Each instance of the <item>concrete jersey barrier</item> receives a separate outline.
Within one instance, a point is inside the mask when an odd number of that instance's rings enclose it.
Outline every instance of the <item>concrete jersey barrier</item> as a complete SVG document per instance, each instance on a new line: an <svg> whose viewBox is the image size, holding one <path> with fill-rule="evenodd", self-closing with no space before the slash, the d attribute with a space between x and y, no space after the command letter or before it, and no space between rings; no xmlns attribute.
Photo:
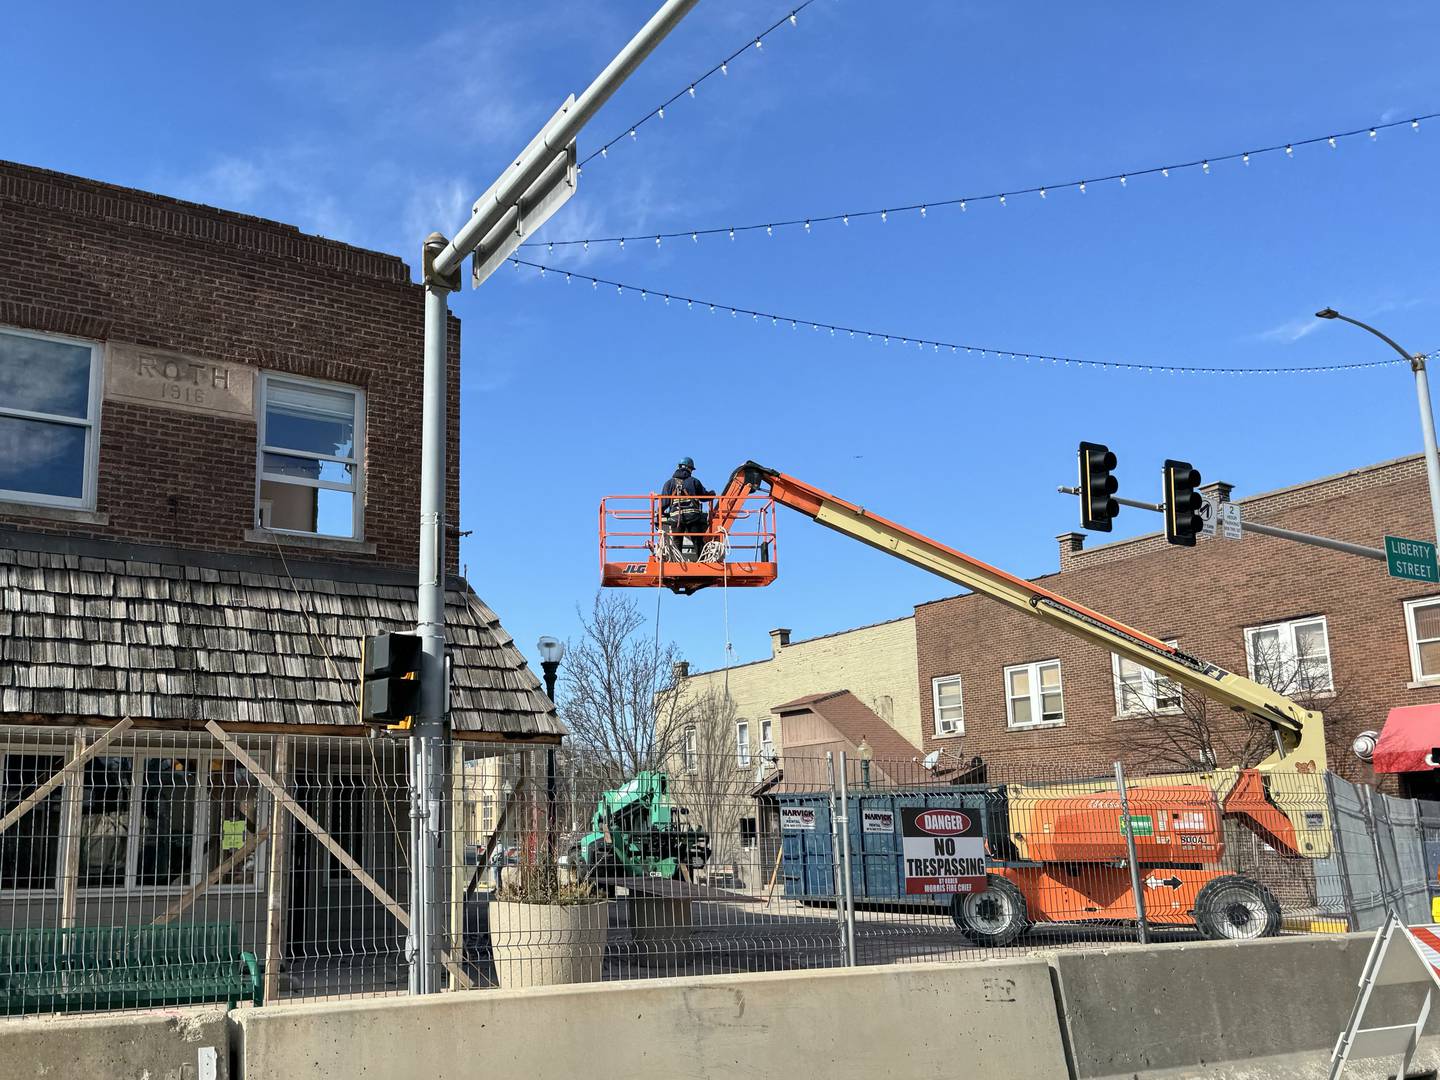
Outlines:
<svg viewBox="0 0 1440 1080"><path fill-rule="evenodd" d="M1350 1013L1360 973L1373 940L1372 933L1329 936L1286 937L1244 942L1200 942L1057 952L1052 958L1076 1080L1130 1080L1135 1077L1213 1077L1219 1080L1296 1080L1326 1077L1330 1053ZM1424 992L1416 986L1377 987L1366 1025L1414 1022ZM1440 1066L1440 1041L1427 1037L1440 1032L1433 1013L1411 1073ZM1360 1080L1393 1076L1394 1060L1354 1061L1345 1075Z"/></svg>
<svg viewBox="0 0 1440 1080"><path fill-rule="evenodd" d="M645 1080L825 1077L829 1080L873 1080L877 1077L983 1076L990 1080L1053 1080L1067 1076L1049 968L1043 960L1003 960L971 965L924 964L817 972L728 975L549 988L245 1009L233 1013L244 1080L280 1080L327 1076L372 1080L469 1080L478 1075L554 1080L591 1076Z"/></svg>

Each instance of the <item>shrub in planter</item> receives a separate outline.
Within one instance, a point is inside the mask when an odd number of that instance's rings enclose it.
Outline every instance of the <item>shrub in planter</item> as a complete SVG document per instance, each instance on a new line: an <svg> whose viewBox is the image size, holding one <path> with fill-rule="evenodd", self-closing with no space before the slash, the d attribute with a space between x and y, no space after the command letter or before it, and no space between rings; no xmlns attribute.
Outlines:
<svg viewBox="0 0 1440 1080"><path fill-rule="evenodd" d="M553 858L536 859L534 844L525 844L520 864L506 872L501 888L489 905L489 930L496 972L502 989L599 981L608 931L609 903L588 881L562 882Z"/></svg>

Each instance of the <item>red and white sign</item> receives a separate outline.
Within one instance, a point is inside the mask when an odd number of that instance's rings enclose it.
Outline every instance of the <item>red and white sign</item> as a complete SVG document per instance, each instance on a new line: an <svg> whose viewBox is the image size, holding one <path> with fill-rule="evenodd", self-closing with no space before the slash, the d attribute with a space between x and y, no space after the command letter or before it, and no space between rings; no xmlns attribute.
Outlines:
<svg viewBox="0 0 1440 1080"><path fill-rule="evenodd" d="M982 825L978 815L956 808L942 807L920 808L901 808L904 893L908 895L934 895L982 891L986 885L986 859Z"/></svg>

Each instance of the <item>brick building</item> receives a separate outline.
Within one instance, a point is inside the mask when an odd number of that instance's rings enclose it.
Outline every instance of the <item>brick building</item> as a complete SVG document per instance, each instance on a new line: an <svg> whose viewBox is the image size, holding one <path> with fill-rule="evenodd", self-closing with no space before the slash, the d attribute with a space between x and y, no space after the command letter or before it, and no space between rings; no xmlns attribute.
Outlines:
<svg viewBox="0 0 1440 1080"><path fill-rule="evenodd" d="M334 912L318 925L289 927L318 956L327 942L352 940L363 922L391 949L400 931L307 831L294 831L285 867L267 866L266 836L290 825L204 727L215 720L285 782L295 782L308 812L397 896L404 889L404 739L366 737L355 712L360 641L366 633L414 626L424 297L401 259L301 233L292 226L0 161L0 726L0 815L21 804L44 778L68 770L55 793L0 831L0 900L6 925L67 926L102 920L146 921L179 902L190 919L229 904L247 942L259 943L265 889L292 883L297 908ZM458 576L454 544L450 546L451 725L459 745L487 746L518 738L557 740L564 729L497 618ZM449 521L459 517L459 322L450 319ZM111 738L103 755L78 762L93 739ZM277 736L294 743L286 778Z"/></svg>
<svg viewBox="0 0 1440 1080"><path fill-rule="evenodd" d="M1240 541L1201 537L1194 549L1168 545L1159 533L1085 549L1082 533L1060 535L1060 571L1042 578L1046 587L1172 643L1221 667L1259 677L1326 713L1332 769L1354 776L1370 777L1348 748L1357 733L1381 730L1390 708L1440 701L1440 587L1388 578L1382 563L1248 532ZM1176 750L1195 751L1197 723L1212 733L1218 758L1243 754L1249 733L1228 716L1196 715L1175 687L1095 646L969 593L916 606L915 621L924 746L955 762L977 755L1001 769L1055 766L1102 769L1119 756L1140 767L1171 764ZM1237 500L1247 519L1380 548L1384 535L1427 536L1431 525L1423 460L1417 455ZM1423 777L1413 776L1401 786L1419 792Z"/></svg>

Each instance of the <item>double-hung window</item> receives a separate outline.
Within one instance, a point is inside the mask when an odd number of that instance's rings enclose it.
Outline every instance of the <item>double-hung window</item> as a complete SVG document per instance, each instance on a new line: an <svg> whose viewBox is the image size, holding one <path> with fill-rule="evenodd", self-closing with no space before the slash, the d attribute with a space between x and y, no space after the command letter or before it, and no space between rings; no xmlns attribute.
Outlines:
<svg viewBox="0 0 1440 1080"><path fill-rule="evenodd" d="M774 756L773 723L772 719L763 719L760 724L761 748L762 754L767 760Z"/></svg>
<svg viewBox="0 0 1440 1080"><path fill-rule="evenodd" d="M1117 716L1128 716L1178 712L1182 706L1181 688L1178 683L1131 659L1112 653L1112 660ZM1176 641L1166 642L1174 647Z"/></svg>
<svg viewBox="0 0 1440 1080"><path fill-rule="evenodd" d="M698 772L698 760L697 729L695 725L687 725L684 729L682 735L682 753L683 765L685 772L693 775Z"/></svg>
<svg viewBox="0 0 1440 1080"><path fill-rule="evenodd" d="M935 736L960 735L964 733L964 716L962 680L960 674L933 678L932 685Z"/></svg>
<svg viewBox="0 0 1440 1080"><path fill-rule="evenodd" d="M740 768L748 767L751 763L751 756L749 730L749 722L741 721L736 724L737 748L737 763Z"/></svg>
<svg viewBox="0 0 1440 1080"><path fill-rule="evenodd" d="M1060 660L1052 660L1008 667L1004 671L1006 690L1008 727L1018 729L1064 724L1064 710Z"/></svg>
<svg viewBox="0 0 1440 1080"><path fill-rule="evenodd" d="M75 509L92 508L95 503L100 374L99 347L93 343L0 328L0 499Z"/></svg>
<svg viewBox="0 0 1440 1080"><path fill-rule="evenodd" d="M346 539L362 538L363 497L362 474L364 434L364 399L361 390L267 373L260 381L258 480L258 519L261 527L277 531Z"/></svg>
<svg viewBox="0 0 1440 1080"><path fill-rule="evenodd" d="M1334 690L1326 620L1323 616L1307 618L1246 629L1247 651L1251 678L1282 693L1325 693Z"/></svg>
<svg viewBox="0 0 1440 1080"><path fill-rule="evenodd" d="M1406 621L1414 682L1440 681L1440 598L1431 598L1410 601L1405 604Z"/></svg>

